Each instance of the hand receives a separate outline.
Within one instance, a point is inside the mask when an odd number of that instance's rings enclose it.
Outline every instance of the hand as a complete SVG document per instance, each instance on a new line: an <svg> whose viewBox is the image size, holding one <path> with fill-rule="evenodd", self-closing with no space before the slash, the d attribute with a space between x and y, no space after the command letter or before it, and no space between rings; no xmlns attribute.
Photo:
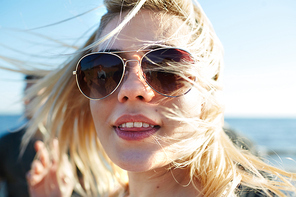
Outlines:
<svg viewBox="0 0 296 197"><path fill-rule="evenodd" d="M37 159L32 162L31 170L27 174L27 180L29 187L29 192L31 197L62 197L71 196L74 186L74 179L72 176L72 168L66 156L63 159L65 165L63 167L58 174L59 154L59 148L58 141L56 138L53 142L53 149L50 154L46 148L43 142L39 141L35 142L35 147L37 154ZM60 179L61 184L57 183Z"/></svg>

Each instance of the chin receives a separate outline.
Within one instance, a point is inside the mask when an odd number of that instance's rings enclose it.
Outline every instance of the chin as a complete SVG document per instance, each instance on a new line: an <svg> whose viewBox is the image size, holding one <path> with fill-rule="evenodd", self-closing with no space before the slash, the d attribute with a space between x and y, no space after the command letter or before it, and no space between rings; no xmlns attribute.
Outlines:
<svg viewBox="0 0 296 197"><path fill-rule="evenodd" d="M116 164L121 168L129 172L144 172L152 170L166 166L169 162L165 162L164 159L166 156L162 152L161 156L161 158L159 154L154 154L135 152L130 152L125 154L121 154L120 157L115 164Z"/></svg>

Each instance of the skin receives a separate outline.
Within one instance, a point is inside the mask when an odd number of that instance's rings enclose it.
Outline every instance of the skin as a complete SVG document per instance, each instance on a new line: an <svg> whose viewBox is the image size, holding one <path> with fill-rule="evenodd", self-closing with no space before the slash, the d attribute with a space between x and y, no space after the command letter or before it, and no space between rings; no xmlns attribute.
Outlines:
<svg viewBox="0 0 296 197"><path fill-rule="evenodd" d="M39 141L35 142L35 147L37 154L38 160L33 160L31 170L27 174L27 180L29 187L29 192L31 197L38 197L42 196L47 197L52 197L71 196L74 186L73 177L70 176L71 172L71 165L68 161L67 158L63 158L65 165L63 168L62 173L58 173L58 169L59 157L58 159L59 151L58 140L54 138L52 145L52 151L48 152L43 142ZM61 185L58 184L59 177L61 180Z"/></svg>
<svg viewBox="0 0 296 197"><path fill-rule="evenodd" d="M110 159L118 166L128 171L129 181L129 197L168 196L201 196L196 189L190 182L188 174L188 169L173 169L168 172L168 167L172 160L178 159L182 156L176 149L175 144L171 141L167 141L161 140L169 137L176 139L183 139L191 132L196 132L188 125L179 121L175 121L165 117L163 114L163 107L170 108L176 106L181 110L189 117L199 117L201 112L202 103L202 99L198 90L194 88L184 96L163 100L164 96L157 93L150 88L142 77L140 66L136 61L128 63L124 79L119 87L113 94L102 100L90 100L91 111L97 133L102 145ZM182 48L188 41L188 37L185 33L189 31L185 26L177 32L184 21L170 15L158 13L157 15L150 11L142 10L123 28L117 36L103 42L93 51L98 51L104 49L114 49L124 51L136 50L141 49L148 44L155 43ZM57 183L56 167L57 159L50 161L48 153L42 142L37 142L36 149L40 159L33 162L32 169L28 174L28 179L31 195L36 196L44 195L45 182ZM157 130L152 136L138 140L126 140L119 137L115 131L115 125L119 118L125 115L129 116L144 116L160 127ZM103 37L113 30L121 21L120 17L115 17L105 28L100 36ZM63 196L59 187L54 187L51 192L56 196ZM138 60L142 58L136 54L128 53L126 58ZM70 192L73 188L73 184L65 183L66 190ZM57 155L58 147L54 146L54 155ZM63 178L68 178L64 172ZM197 182L195 186L201 189ZM123 13L122 18L126 15ZM166 38L166 42L162 41Z"/></svg>
<svg viewBox="0 0 296 197"><path fill-rule="evenodd" d="M129 62L127 66L128 70L124 80L121 85L113 94L102 100L90 100L91 113L94 121L98 136L107 154L114 163L129 172L130 188L130 196L165 196L170 196L179 194L184 196L184 192L188 192L192 194L192 187L183 187L174 180L172 173L179 182L183 184L188 184L187 172L179 169L172 172L167 173L167 166L171 161L181 157L175 150L172 143L160 140L157 145L154 137L159 138L163 138L168 136L177 139L184 138L184 134L193 129L182 123L168 119L162 113L162 107L172 108L173 104L177 106L190 117L199 117L201 110L202 102L201 97L196 89L193 88L188 94L162 102L163 96L156 93L147 85L141 74L140 64L133 62ZM115 38L106 41L99 46L97 50L104 49L115 49L123 51L137 50L149 43L159 43L164 37L171 38L182 23L180 19L170 20L170 15L162 15L162 20L151 12L143 10L130 21ZM121 138L116 134L114 126L117 119L124 115L142 115L152 120L160 127L154 135L144 139L128 141ZM121 22L119 17L115 17L105 28L102 33L101 38L110 32ZM178 34L179 39L173 39L164 45L179 46L181 42L186 43L184 34ZM141 57L128 53L128 59L138 59ZM164 21L171 24L164 27L160 24ZM150 192L157 192L155 195Z"/></svg>

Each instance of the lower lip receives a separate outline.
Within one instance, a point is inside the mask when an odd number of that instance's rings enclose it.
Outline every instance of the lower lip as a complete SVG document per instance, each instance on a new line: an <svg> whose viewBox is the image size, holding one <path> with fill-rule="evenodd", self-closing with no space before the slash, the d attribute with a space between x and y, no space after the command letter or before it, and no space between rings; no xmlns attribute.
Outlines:
<svg viewBox="0 0 296 197"><path fill-rule="evenodd" d="M115 127L115 131L118 136L123 139L129 141L139 141L141 140L149 137L155 133L156 133L159 128L160 127L146 128L123 128Z"/></svg>

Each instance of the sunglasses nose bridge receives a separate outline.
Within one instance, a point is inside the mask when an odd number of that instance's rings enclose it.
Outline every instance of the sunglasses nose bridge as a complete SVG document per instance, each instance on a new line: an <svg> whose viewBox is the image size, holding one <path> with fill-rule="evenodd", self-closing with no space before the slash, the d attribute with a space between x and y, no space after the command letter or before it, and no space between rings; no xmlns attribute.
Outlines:
<svg viewBox="0 0 296 197"><path fill-rule="evenodd" d="M140 60L130 59L132 60L127 60L124 62L125 66L126 67L128 66L126 65L130 62L137 62L140 66Z"/></svg>
<svg viewBox="0 0 296 197"><path fill-rule="evenodd" d="M130 60L126 60L124 61L125 73L124 72L125 77L129 77L127 76L131 74L129 73L134 73L142 80L146 81L144 77L143 76L143 71L141 67L141 60L131 59ZM130 63L129 65L127 64ZM135 64L132 64L133 63Z"/></svg>
<svg viewBox="0 0 296 197"><path fill-rule="evenodd" d="M141 68L140 65L140 60L130 59L132 60L125 60L124 65L124 66L126 69L126 73L128 73L133 70L137 72L136 73L140 72L138 71L140 70L136 71L138 69L136 68ZM131 64L128 64L129 63ZM133 63L135 64L132 64Z"/></svg>

